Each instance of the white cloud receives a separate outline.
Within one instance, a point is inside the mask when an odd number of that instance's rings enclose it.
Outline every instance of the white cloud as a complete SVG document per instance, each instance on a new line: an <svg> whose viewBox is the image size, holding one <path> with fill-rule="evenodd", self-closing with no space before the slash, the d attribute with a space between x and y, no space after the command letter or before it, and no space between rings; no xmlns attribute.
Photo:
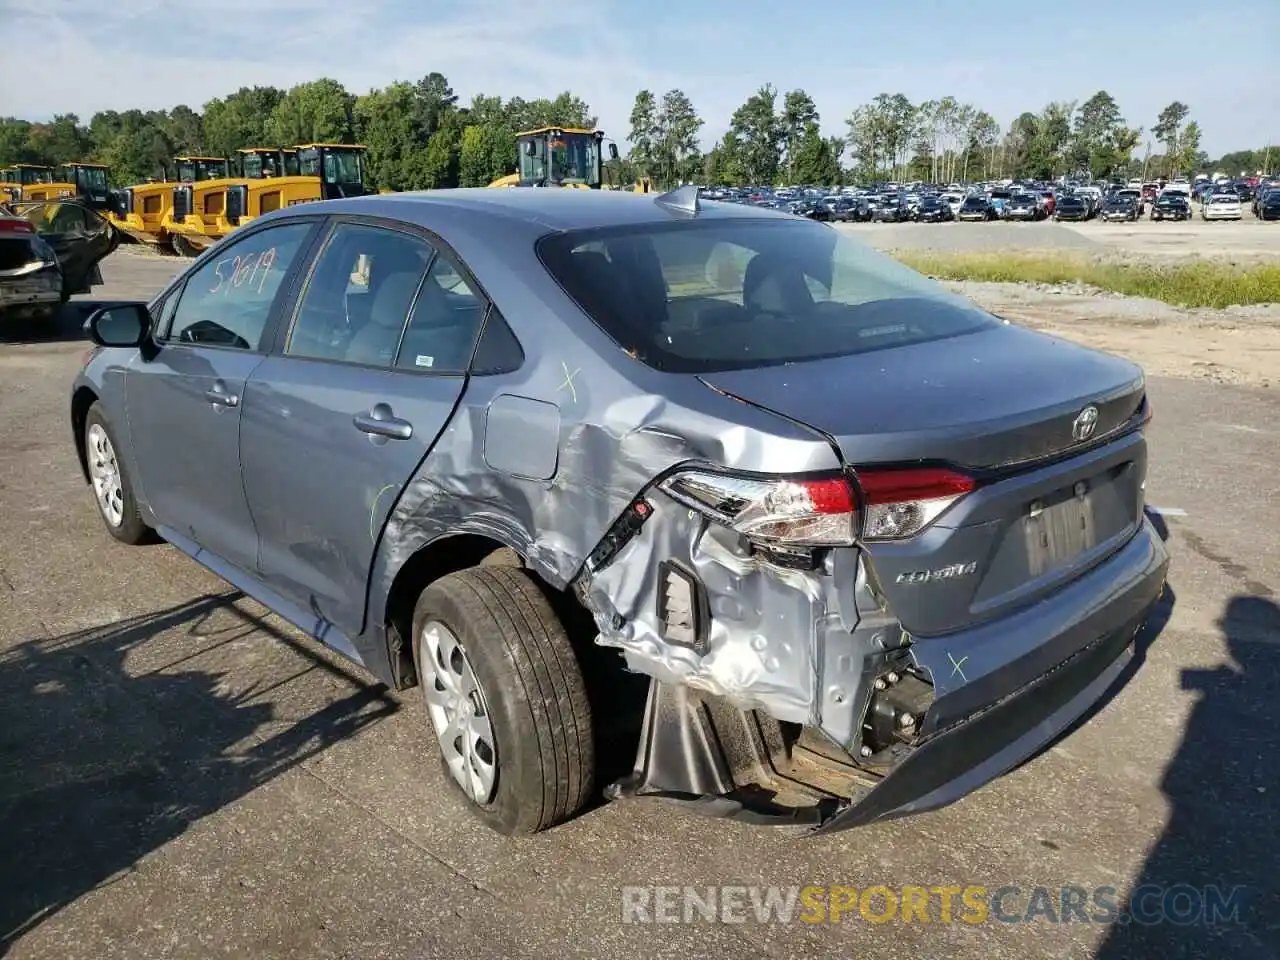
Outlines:
<svg viewBox="0 0 1280 960"><path fill-rule="evenodd" d="M15 33L38 30L40 43L9 48L0 64L0 114L38 118L74 111L84 119L103 109L161 109L183 102L198 109L208 100L247 85L289 86L326 75L358 94L398 79L415 80L434 70L444 74L464 101L479 92L532 99L569 90L586 99L612 136L621 140L635 90L644 85L660 86L668 78L643 66L633 53L625 32L598 25L598 7L587 0L526 0L517 6L490 0L469 0L440 13L386 0L349 0L330 8L310 0L274 0L266 10L260 0L221 0L201 10L161 0L116 0L104 5L86 0L12 0Z"/></svg>

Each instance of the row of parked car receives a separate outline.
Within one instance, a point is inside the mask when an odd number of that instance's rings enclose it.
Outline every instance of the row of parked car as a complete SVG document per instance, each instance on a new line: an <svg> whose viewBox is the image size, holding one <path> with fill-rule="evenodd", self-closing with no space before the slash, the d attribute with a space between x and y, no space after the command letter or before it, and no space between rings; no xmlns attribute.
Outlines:
<svg viewBox="0 0 1280 960"><path fill-rule="evenodd" d="M1187 220L1195 216L1195 205L1203 221L1243 219L1244 204L1249 201L1253 214L1260 220L1280 220L1280 180L1263 182L1255 189L1247 184L1247 193L1236 183L1215 184L1204 182L1191 186L1184 181L1174 181L1152 194L1144 190L1128 188L1113 191L1105 195L1097 202L1086 200L1086 205L1095 205L1095 216L1104 221L1137 221L1145 215L1154 221L1169 220ZM1068 215L1059 215L1059 219L1088 219L1088 210L1082 217L1078 203L1068 204Z"/></svg>
<svg viewBox="0 0 1280 960"><path fill-rule="evenodd" d="M1246 182L1172 181L1167 183L1053 184L1028 183L912 188L891 185L877 189L842 189L833 193L817 189L712 189L703 194L710 199L778 209L819 221L858 222L1032 221L1052 218L1056 221L1134 221L1147 217L1154 221L1185 221L1195 216L1195 204L1203 220L1241 219L1246 201L1258 219L1280 220L1280 179L1261 181L1256 187Z"/></svg>

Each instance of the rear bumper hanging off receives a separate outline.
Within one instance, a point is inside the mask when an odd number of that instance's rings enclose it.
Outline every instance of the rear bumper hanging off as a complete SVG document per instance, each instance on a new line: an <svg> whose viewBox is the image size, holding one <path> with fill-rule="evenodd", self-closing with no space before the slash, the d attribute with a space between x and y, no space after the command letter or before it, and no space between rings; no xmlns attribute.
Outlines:
<svg viewBox="0 0 1280 960"><path fill-rule="evenodd" d="M888 770L878 772L828 743L814 752L803 745L808 732L674 684L652 680L634 773L608 789L610 798L655 797L683 804L694 812L759 824L808 826L815 832L831 832L935 809L950 804L1029 759L1071 727L1097 703L1131 663L1133 638L1162 593L1168 563L1166 551L1147 523L1105 569L1120 581L1105 607L1058 634L1044 647L1061 649L1060 641L1079 638L1066 658L1027 678L1025 660L985 677L986 683L947 688L942 684L924 722L921 738ZM796 774L795 757L808 757L805 773ZM988 696L982 704L972 702L976 687Z"/></svg>

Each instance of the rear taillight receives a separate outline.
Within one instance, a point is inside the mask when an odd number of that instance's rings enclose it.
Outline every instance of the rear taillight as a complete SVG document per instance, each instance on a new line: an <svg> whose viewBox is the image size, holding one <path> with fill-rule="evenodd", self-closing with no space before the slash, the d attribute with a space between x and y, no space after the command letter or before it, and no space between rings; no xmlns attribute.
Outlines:
<svg viewBox="0 0 1280 960"><path fill-rule="evenodd" d="M0 233L18 233L31 234L36 232L33 224L27 220L19 219L0 218Z"/></svg>
<svg viewBox="0 0 1280 960"><path fill-rule="evenodd" d="M899 540L914 536L926 528L959 499L976 487L973 477L945 468L908 468L904 469L865 469L857 471L856 477L863 494L864 512L862 538L869 541Z"/></svg>
<svg viewBox="0 0 1280 960"><path fill-rule="evenodd" d="M804 547L853 544L856 533L856 505L853 490L844 475L816 478L749 478L698 471L686 471L672 475L659 486L678 501L756 541L765 543Z"/></svg>
<svg viewBox="0 0 1280 960"><path fill-rule="evenodd" d="M902 540L919 534L976 485L972 477L946 468L858 469L852 480L845 474L814 478L810 477L750 478L699 471L681 471L661 482L660 487L678 501L762 544L789 547L811 547L849 545L859 538L868 541Z"/></svg>

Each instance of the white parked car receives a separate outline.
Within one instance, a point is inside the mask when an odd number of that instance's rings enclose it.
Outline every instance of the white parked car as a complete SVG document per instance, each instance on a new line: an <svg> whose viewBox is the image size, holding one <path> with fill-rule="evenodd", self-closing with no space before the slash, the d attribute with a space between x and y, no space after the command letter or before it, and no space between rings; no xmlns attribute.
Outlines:
<svg viewBox="0 0 1280 960"><path fill-rule="evenodd" d="M1204 220L1240 220L1242 216L1241 204L1238 196L1233 193L1216 193L1204 197L1201 204L1201 215Z"/></svg>

